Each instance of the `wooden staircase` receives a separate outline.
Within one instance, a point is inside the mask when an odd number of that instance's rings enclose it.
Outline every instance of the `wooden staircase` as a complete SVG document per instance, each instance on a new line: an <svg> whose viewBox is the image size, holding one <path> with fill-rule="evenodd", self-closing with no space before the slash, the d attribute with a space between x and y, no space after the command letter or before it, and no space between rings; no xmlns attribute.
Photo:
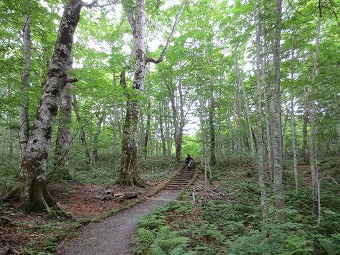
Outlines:
<svg viewBox="0 0 340 255"><path fill-rule="evenodd" d="M181 190L185 188L189 183L193 177L195 173L195 170L193 169L183 169L180 174L177 176L170 182L166 185L164 189L167 190Z"/></svg>

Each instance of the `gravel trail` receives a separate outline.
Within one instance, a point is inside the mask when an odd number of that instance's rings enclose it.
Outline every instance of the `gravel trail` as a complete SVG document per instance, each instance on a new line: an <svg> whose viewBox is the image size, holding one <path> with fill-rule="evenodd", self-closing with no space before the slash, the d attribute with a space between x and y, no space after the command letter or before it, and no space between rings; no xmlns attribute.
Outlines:
<svg viewBox="0 0 340 255"><path fill-rule="evenodd" d="M170 201L175 199L182 192L178 190L163 190L158 193L144 202L138 204L131 208L121 212L116 215L96 223L91 223L85 226L80 229L79 238L67 241L62 245L57 254L64 255L133 255L131 242L137 228L137 223L141 217L151 212L154 208L163 206Z"/></svg>

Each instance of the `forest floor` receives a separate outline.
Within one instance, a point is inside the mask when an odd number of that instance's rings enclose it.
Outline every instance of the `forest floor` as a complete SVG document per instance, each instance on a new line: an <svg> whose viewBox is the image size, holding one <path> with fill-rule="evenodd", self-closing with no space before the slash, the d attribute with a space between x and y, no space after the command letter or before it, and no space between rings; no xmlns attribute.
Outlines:
<svg viewBox="0 0 340 255"><path fill-rule="evenodd" d="M48 186L49 191L52 196L67 213L72 216L73 221L59 221L55 219L51 219L46 213L34 213L27 214L21 211L19 204L10 205L6 204L0 204L0 252L7 246L18 251L22 254L37 254L37 251L45 250L39 254L54 254L57 245L66 235L76 235L76 227L71 227L82 225L82 222L92 221L109 215L131 206L141 201L161 188L167 181L167 179L157 183L148 183L149 187L145 189L140 188L124 187L117 185L88 185L70 182L66 184L58 183L50 183ZM110 196L117 194L130 194L137 193L137 198L127 199L119 198L111 199ZM65 229L71 232L65 233Z"/></svg>
<svg viewBox="0 0 340 255"><path fill-rule="evenodd" d="M174 199L177 194L170 194L167 190L164 194L160 193L152 199L146 199L158 191L167 183L168 179L157 182L149 182L148 189L130 188L125 188L118 185L87 185L74 182L58 183L50 183L48 188L51 194L64 210L73 217L74 221L62 221L49 218L46 213L33 213L27 214L21 211L18 204L14 205L0 204L0 253L6 244L26 255L75 254L82 254L77 247L80 243L86 245L91 249L97 244L85 243L84 240L95 240L101 238L104 243L113 239L122 240L117 238L113 238L117 231L119 224L125 229L124 223L128 218L134 226L130 229L125 238L129 243L132 239L132 233L135 229L138 218L146 213L155 205L162 205L169 200ZM214 177L210 185L213 197L222 195L233 205L237 199L244 199L248 191L250 199L259 194L252 187L256 181L257 171L248 165L242 167L222 168L217 170L225 175L221 177ZM339 179L339 159L335 157L329 159L321 161L319 170L320 178L330 175ZM310 165L301 163L299 167L300 177L305 185L311 186ZM107 195L122 194L137 193L137 198L129 199L102 199ZM114 251L111 244L107 244L112 254L122 255L133 254L129 251L121 251L127 247L122 245ZM204 187L204 174L197 179L195 186L200 188ZM98 250L94 253L90 250L87 254L110 254L108 251ZM286 176L292 176L291 166L287 166ZM118 219L121 215L120 223L114 223L114 219ZM128 208L114 217L107 217L116 214L124 209ZM244 182L244 187L234 181ZM235 184L235 191L229 188ZM144 208L139 205L149 205ZM137 216L132 219L131 214ZM226 184L225 190L221 188ZM118 241L118 245L120 245L122 241ZM88 225L80 229L83 225ZM95 226L95 230L90 230ZM329 186L325 183L324 187ZM146 207L147 211L143 211Z"/></svg>

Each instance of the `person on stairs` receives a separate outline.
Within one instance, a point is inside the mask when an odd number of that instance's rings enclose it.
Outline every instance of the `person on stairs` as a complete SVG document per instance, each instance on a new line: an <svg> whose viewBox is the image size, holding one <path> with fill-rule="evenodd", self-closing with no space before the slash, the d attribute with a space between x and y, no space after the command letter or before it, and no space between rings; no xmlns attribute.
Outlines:
<svg viewBox="0 0 340 255"><path fill-rule="evenodd" d="M194 160L188 153L187 156L185 160L185 164L186 164L188 168L191 167L191 166L194 161Z"/></svg>

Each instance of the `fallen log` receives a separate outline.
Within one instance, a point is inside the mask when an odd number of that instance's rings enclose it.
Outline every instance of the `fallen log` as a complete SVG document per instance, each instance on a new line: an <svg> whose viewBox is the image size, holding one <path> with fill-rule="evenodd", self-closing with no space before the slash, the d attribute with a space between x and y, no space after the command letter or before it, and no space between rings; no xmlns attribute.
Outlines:
<svg viewBox="0 0 340 255"><path fill-rule="evenodd" d="M104 200L119 199L132 199L138 197L138 193L137 192L123 193L111 193L113 192L109 190L109 191L104 192L96 197L97 198L104 201Z"/></svg>
<svg viewBox="0 0 340 255"><path fill-rule="evenodd" d="M135 192L131 193L125 193L123 197L125 199L132 199L137 197L139 195Z"/></svg>

